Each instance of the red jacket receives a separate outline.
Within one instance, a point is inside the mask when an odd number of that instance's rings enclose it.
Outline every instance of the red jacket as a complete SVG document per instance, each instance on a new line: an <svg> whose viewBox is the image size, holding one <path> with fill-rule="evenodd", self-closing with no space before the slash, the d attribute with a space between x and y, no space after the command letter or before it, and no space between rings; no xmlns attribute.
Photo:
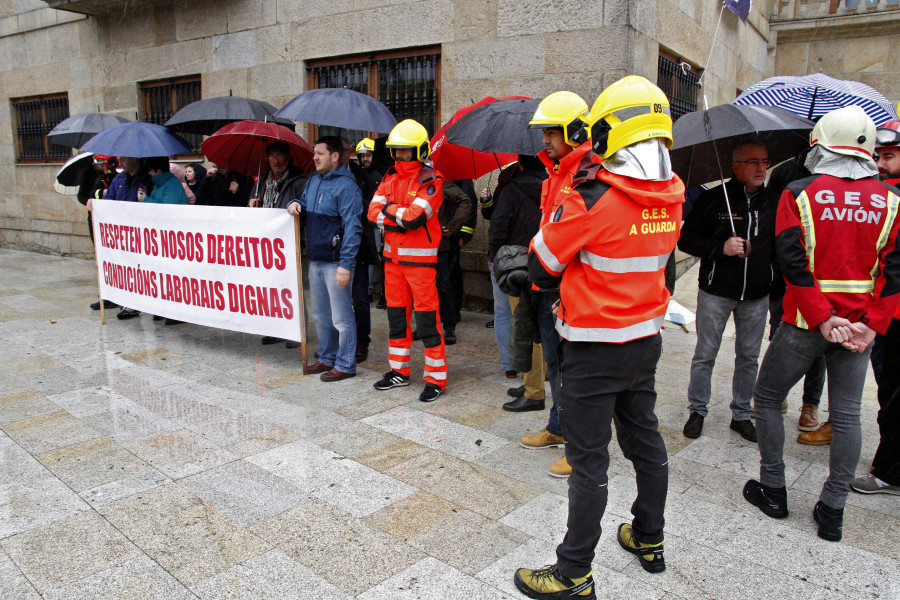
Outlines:
<svg viewBox="0 0 900 600"><path fill-rule="evenodd" d="M898 190L874 178L848 180L826 175L815 175L789 184L781 196L776 223L778 257L787 286L783 321L805 329L815 328L832 315L867 324L878 333L884 334L900 299L900 250L895 247L900 220L897 215L900 198Z"/></svg>
<svg viewBox="0 0 900 600"><path fill-rule="evenodd" d="M417 161L394 162L396 164L386 172L368 208L367 217L371 223L384 231L384 259L396 264L414 266L437 266L438 248L442 235L438 215L443 196L443 183L439 174Z"/></svg>
<svg viewBox="0 0 900 600"><path fill-rule="evenodd" d="M670 297L665 285L665 267L678 239L684 199L684 185L678 177L662 182L640 180L614 174L604 169L596 160L589 166L584 165L573 191L567 195L550 222L543 226L534 239L529 257L529 276L542 288L560 287L561 299L556 328L562 337L571 341L621 343L657 334L662 325Z"/></svg>

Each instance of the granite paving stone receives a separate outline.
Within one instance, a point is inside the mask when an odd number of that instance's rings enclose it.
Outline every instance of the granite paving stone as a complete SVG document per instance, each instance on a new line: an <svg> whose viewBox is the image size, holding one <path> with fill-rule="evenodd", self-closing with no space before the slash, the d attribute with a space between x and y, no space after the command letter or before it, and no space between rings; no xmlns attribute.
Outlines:
<svg viewBox="0 0 900 600"><path fill-rule="evenodd" d="M370 356L353 379L331 384L301 373L300 351L260 344L260 336L193 325L166 326L147 315L119 322L111 310L105 326L87 305L97 298L95 262L0 249L0 549L0 599L97 600L350 598L399 600L524 597L513 587L514 568L551 564L567 525L567 481L546 474L563 449L522 449L518 440L545 427L549 410L510 414L500 408L521 378L507 379L499 364L493 331L484 327L491 315L464 311L456 330L460 343L447 347L448 389L435 403L420 403L422 344L413 344L411 385L382 392L371 386L387 369L387 312L373 309ZM827 474L830 448L796 444L801 388L790 391L784 421L790 516L771 520L741 498L743 482L759 473L759 450L729 429L734 327L729 323L712 377L710 410L701 439L689 440L680 433L687 416L686 388L697 334L669 326L662 331L664 349L657 371L657 414L670 459L665 533L667 571L650 575L614 539L618 524L629 521L636 492L635 472L614 439L610 446L608 502L592 567L597 598L651 600L900 599L900 504L896 496L849 494L841 543L819 540L811 513ZM869 375L862 395L862 451L856 474L867 473L878 442L876 385ZM684 307L696 307L697 267L678 280L675 297ZM318 349L312 322L307 355ZM820 418L828 418L825 398Z"/></svg>

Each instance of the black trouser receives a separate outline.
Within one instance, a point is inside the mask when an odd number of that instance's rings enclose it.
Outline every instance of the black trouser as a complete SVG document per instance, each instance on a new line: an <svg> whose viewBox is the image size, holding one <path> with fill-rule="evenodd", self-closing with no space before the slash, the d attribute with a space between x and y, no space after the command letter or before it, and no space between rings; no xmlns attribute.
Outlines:
<svg viewBox="0 0 900 600"><path fill-rule="evenodd" d="M458 311L454 296L451 280L450 265L451 253L447 252L439 252L436 277L439 300L439 309L441 320L445 330L454 330L458 321Z"/></svg>
<svg viewBox="0 0 900 600"><path fill-rule="evenodd" d="M880 432L880 442L873 461L873 474L882 481L892 485L900 485L900 318L894 318L891 323L883 339L884 349L884 360L881 380L878 387L878 399L880 407L877 419Z"/></svg>
<svg viewBox="0 0 900 600"><path fill-rule="evenodd" d="M454 303L454 327L461 319L460 311L463 305L464 297L463 271L461 265L461 251L458 238L450 237L450 247L447 253L450 284Z"/></svg>
<svg viewBox="0 0 900 600"><path fill-rule="evenodd" d="M618 441L625 457L633 463L636 473L637 497L632 506L634 539L644 543L657 543L663 541L664 512L668 479L668 457L654 410L656 400L655 373L662 347L661 335L657 335L620 344L562 341L559 346L558 405L568 461L573 470L569 480L569 509L566 536L557 549L558 566L561 573L570 578L581 577L589 572L601 531L601 520L607 504L609 455L608 447L611 437L611 422L615 422Z"/></svg>
<svg viewBox="0 0 900 600"><path fill-rule="evenodd" d="M370 341L371 326L370 303L368 288L369 283L368 270L368 265L359 263L353 273L352 290L352 304L354 312L357 336L357 340L356 344L357 348L368 348Z"/></svg>

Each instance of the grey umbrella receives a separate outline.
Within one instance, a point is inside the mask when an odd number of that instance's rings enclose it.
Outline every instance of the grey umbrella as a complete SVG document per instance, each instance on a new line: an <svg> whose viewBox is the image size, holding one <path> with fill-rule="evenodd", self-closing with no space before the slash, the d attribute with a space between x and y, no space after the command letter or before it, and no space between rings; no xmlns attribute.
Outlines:
<svg viewBox="0 0 900 600"><path fill-rule="evenodd" d="M485 152L535 155L544 148L541 130L527 128L541 100L518 98L500 100L474 108L462 117L446 131L447 142Z"/></svg>
<svg viewBox="0 0 900 600"><path fill-rule="evenodd" d="M165 123L166 127L178 132L210 135L230 123L248 120L274 122L294 130L296 125L290 120L281 118L275 116L276 108L271 104L258 100L230 95L205 99L194 102L182 108L177 112Z"/></svg>
<svg viewBox="0 0 900 600"><path fill-rule="evenodd" d="M320 88L306 91L293 98L277 111L277 116L303 122L346 129L386 133L390 132L397 123L396 118L382 102L374 98L346 88Z"/></svg>
<svg viewBox="0 0 900 600"><path fill-rule="evenodd" d="M74 115L62 121L47 134L47 138L50 143L75 148L81 148L90 139L98 133L114 125L130 122L128 119L110 114L98 112Z"/></svg>

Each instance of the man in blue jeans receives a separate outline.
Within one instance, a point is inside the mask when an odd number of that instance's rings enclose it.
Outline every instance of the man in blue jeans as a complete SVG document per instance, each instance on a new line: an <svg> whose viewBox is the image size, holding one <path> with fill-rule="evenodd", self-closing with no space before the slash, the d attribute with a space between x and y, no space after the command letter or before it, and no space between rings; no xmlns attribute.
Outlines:
<svg viewBox="0 0 900 600"><path fill-rule="evenodd" d="M733 178L722 185L703 192L697 199L683 226L678 246L682 251L701 258L697 307L697 342L691 368L688 395L690 415L683 429L684 436L695 440L701 435L711 395L711 377L727 321L733 314L736 330L734 367L731 404L732 418L730 427L748 441L757 442L755 427L750 420L752 392L758 369L758 359L768 311L768 296L772 282L774 253L774 230L777 201L764 186L769 160L766 148L759 143L749 142L736 147L732 156Z"/></svg>
<svg viewBox="0 0 900 600"><path fill-rule="evenodd" d="M316 141L313 160L317 171L309 180L300 199L292 199L287 209L291 215L299 215L302 207L306 215L307 246L310 260L309 277L313 316L316 322L319 344L319 359L307 369L310 374L321 374L321 380L328 382L354 377L356 373L356 331L352 300L351 282L362 232L360 216L363 210L360 190L350 170L340 162L343 149L341 140L333 136L325 136Z"/></svg>

